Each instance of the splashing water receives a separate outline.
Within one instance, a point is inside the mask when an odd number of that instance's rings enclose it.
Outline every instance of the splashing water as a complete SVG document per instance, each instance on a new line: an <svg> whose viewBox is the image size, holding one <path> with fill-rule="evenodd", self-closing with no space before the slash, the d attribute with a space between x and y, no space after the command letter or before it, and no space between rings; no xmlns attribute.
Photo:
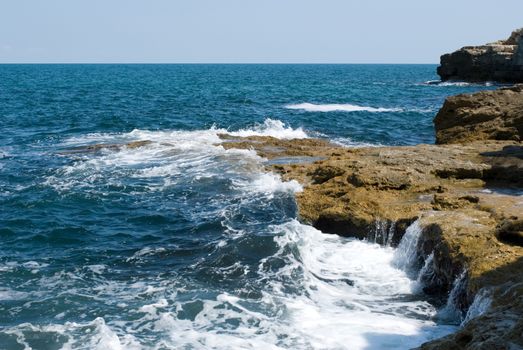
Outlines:
<svg viewBox="0 0 523 350"><path fill-rule="evenodd" d="M418 85L433 78L434 66L155 66L127 65L107 66L7 66L0 67L0 108L3 130L0 146L0 348L15 349L363 349L405 349L455 330L435 317L437 310L417 288L417 280L405 267L417 267L411 246L414 227L396 250L389 246L391 228L377 230L375 243L326 235L297 221L297 208L294 196L301 186L264 172L263 159L250 150L225 150L219 133L235 136L269 136L286 139L319 136L351 146L366 146L429 143L435 139L431 119L447 94L474 91L476 87ZM98 149L84 152L87 146L103 143L112 145L149 140L146 146ZM323 111L284 108L302 101L319 101L316 106L300 106Z"/></svg>
<svg viewBox="0 0 523 350"><path fill-rule="evenodd" d="M127 134L90 135L64 140L59 149L102 141L109 143L149 140L153 143L137 149L105 150L100 153L79 155L47 176L44 186L68 198L113 198L111 202L141 199L141 207L131 219L165 227L173 226L173 239L163 238L153 231L134 236L131 242L143 240L146 245L124 243L130 236L115 232L106 238L119 241L97 249L96 243L88 243L97 257L69 267L61 261L73 260L78 248L65 249L63 255L12 265L12 278L24 278L35 287L19 292L14 285L11 294L2 294L18 306L14 310L16 317L23 317L25 305L51 319L43 324L32 319L4 328L0 333L0 341L38 348L42 339L63 348L145 349L186 348L232 349L237 348L329 348L343 348L349 343L353 349L384 347L402 349L448 333L454 327L437 325L433 320L436 309L415 292L416 281L410 278L403 268L409 266L418 225L412 225L397 251L388 245L395 225L380 226L376 238L386 246L324 234L295 220L296 211L293 194L303 189L297 182L283 182L278 176L262 172L262 160L252 151L226 150L220 146L219 134L223 130L211 129L192 132L135 130ZM140 211L158 201L163 202L179 219L188 223L181 231L171 219ZM404 256L405 262L398 269L398 256ZM284 127L284 138L295 132ZM28 302L39 299L49 300L44 304ZM23 273L27 268L34 272L29 275ZM257 126L252 133L262 133ZM189 228L196 223L196 231ZM201 234L209 236L202 241Z"/></svg>
<svg viewBox="0 0 523 350"><path fill-rule="evenodd" d="M469 322L469 321L486 313L490 308L492 301L489 290L487 289L481 289L476 295L473 302L470 306L462 322L462 326Z"/></svg>
<svg viewBox="0 0 523 350"><path fill-rule="evenodd" d="M416 265L418 261L418 244L419 240L422 230L419 220L417 220L409 226L406 230L404 235L397 249L393 262L395 266L399 269L406 271L411 271L416 268Z"/></svg>
<svg viewBox="0 0 523 350"><path fill-rule="evenodd" d="M447 302L445 306L439 313L439 317L450 320L459 320L461 324L464 320L465 316L463 309L461 306L461 301L466 293L465 289L468 281L467 276L467 271L463 270L460 274L454 281L448 297Z"/></svg>

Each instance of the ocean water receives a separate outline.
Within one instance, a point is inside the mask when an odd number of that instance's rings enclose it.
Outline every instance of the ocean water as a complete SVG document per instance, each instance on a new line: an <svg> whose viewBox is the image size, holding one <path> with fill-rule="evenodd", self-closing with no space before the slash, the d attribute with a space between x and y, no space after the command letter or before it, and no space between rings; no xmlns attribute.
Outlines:
<svg viewBox="0 0 523 350"><path fill-rule="evenodd" d="M396 248L325 234L298 221L294 195L303 188L296 182L283 182L278 176L263 171L264 160L250 150L224 150L217 134L226 131L238 136L267 135L282 138L324 137L349 147L433 143L432 119L446 96L491 87L458 83L436 83L435 65L0 65L0 349L406 349L455 330L455 323L437 318L438 304L423 294L409 260L408 241ZM81 147L100 143L117 144L142 140L154 141L145 147L85 151ZM416 226L409 229L409 240L416 236Z"/></svg>

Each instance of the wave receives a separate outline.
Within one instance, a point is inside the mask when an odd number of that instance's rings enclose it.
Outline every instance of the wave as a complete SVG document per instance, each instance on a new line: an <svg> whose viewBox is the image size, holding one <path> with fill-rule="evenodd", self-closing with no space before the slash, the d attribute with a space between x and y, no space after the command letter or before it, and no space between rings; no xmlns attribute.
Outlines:
<svg viewBox="0 0 523 350"><path fill-rule="evenodd" d="M192 215L217 219L227 230L207 244L213 250L189 268L217 280L230 278L242 282L239 289L203 286L184 275L155 275L131 280L113 278L113 267L101 263L50 275L42 273L35 285L45 285L47 289L17 296L10 290L0 290L4 298L35 299L91 295L108 310L103 318L92 315L81 322L65 321L72 317L67 310L56 316L54 323L46 325L19 324L4 330L13 342L28 343L36 336L55 340L64 348L135 349L203 348L210 349L288 349L343 348L350 344L352 349L379 348L401 349L414 347L428 340L448 334L454 327L441 326L431 321L437 310L416 294L417 282L394 264L395 249L363 241L324 234L316 229L281 214L286 199L303 189L296 181L285 182L278 175L263 172L263 161L251 151L227 150L219 145L221 128L196 131L157 131L137 130L124 134L92 136L113 143L117 140L150 140L155 142L140 148L105 151L64 166L55 172L52 184L69 183L69 191L113 191L120 194L120 187L108 188L121 182L135 191L145 184L150 187L140 190L149 196L150 188L180 185L180 194L190 187L203 191L222 185L227 196L206 194ZM139 269L187 252L187 248L163 241L126 253L119 258L127 267ZM270 120L254 128L241 130L240 134L296 130ZM32 271L42 270L45 266L34 260L20 265ZM253 214L261 210L265 213L276 212L270 221ZM128 181L137 177L139 185ZM191 222L204 222L192 216Z"/></svg>
<svg viewBox="0 0 523 350"><path fill-rule="evenodd" d="M354 148L375 147L382 147L383 145L379 143L372 143L355 141L350 138L344 137L339 137L331 140L334 144L337 144L344 147Z"/></svg>
<svg viewBox="0 0 523 350"><path fill-rule="evenodd" d="M179 130L157 131L135 129L127 133L96 133L68 138L61 143L60 148L75 148L95 144L123 144L139 141L150 141L152 142L140 148L131 148L121 147L116 153L114 149L101 149L95 153L73 153L74 162L63 166L47 177L45 184L50 186L61 192L76 190L100 193L107 185L129 190L133 193L146 191L160 191L184 181L204 181L205 178L220 177L223 172L258 173L262 160L253 150L230 149L226 150L221 145L223 141L219 134L227 134L238 137L259 136L269 136L281 139L308 138L307 134L303 129L287 126L281 121L268 118L262 123L235 131L213 127L204 130L186 131ZM265 185L278 187L276 181L267 175L251 185L261 191ZM129 181L134 179L144 181L133 181L139 185L129 187ZM297 188L296 184L290 184L291 187Z"/></svg>
<svg viewBox="0 0 523 350"><path fill-rule="evenodd" d="M452 81L430 80L418 85L438 86L445 87L461 87L480 86L484 86L488 87L495 86L500 86L504 84L499 84L495 82L489 81L481 83L477 82L454 81L453 81Z"/></svg>
<svg viewBox="0 0 523 350"><path fill-rule="evenodd" d="M256 124L253 128L241 129L237 131L227 133L236 136L242 137L257 136L269 136L274 137L280 139L295 139L308 138L307 133L301 128L294 129L290 127L286 127L285 123L279 120L275 120L268 117L262 124Z"/></svg>
<svg viewBox="0 0 523 350"><path fill-rule="evenodd" d="M352 349L382 348L395 349L413 348L426 341L443 336L455 330L454 326L440 326L432 320L437 310L425 301L412 297L418 283L394 265L396 249L354 239L325 234L296 220L291 220L284 223L267 226L272 239L267 238L266 245L272 240L273 253L261 259L254 267L257 280L245 278L245 284L254 283L259 294L258 298L245 298L241 294L223 290L203 291L190 284L184 285L178 277L171 280L158 277L144 281L110 281L104 268L96 267L93 276L91 267L70 274L62 273L40 279L54 293L67 286L70 295L95 294L98 299L122 311L123 317L99 317L83 322L60 322L44 325L22 324L6 328L3 332L22 344L28 342L36 335L61 341L64 348L126 349L195 348L218 349L289 349L344 348L349 344ZM173 248L146 247L135 253L127 264L142 264L141 259ZM228 248L226 243L216 247L223 256L240 247L237 237L230 237L227 241L236 248ZM232 270L248 269L239 260L219 270L225 276ZM89 283L78 287L75 281L84 279L95 282L94 291ZM245 243L253 244L252 237L245 236ZM189 289L193 298L188 299L186 294ZM246 285L244 291L254 288ZM20 294L19 298L32 298Z"/></svg>
<svg viewBox="0 0 523 350"><path fill-rule="evenodd" d="M286 105L285 108L295 110L303 110L309 112L333 112L337 111L342 112L369 112L373 113L380 112L400 112L403 110L400 108L390 108L362 106L350 104L321 104L303 103L298 104L294 104Z"/></svg>
<svg viewBox="0 0 523 350"><path fill-rule="evenodd" d="M174 130L158 131L135 129L128 133L92 133L68 138L62 142L61 146L66 147L74 147L83 146L100 143L123 143L148 140L148 141L168 143L177 143L179 146L181 141L186 144L188 149L197 144L221 143L220 134L228 134L239 137L260 136L269 136L281 139L286 139L309 138L308 134L300 127L295 129L276 119L266 118L263 123L258 123L249 128L245 128L233 131L223 128L218 128L214 126L208 129L189 131Z"/></svg>

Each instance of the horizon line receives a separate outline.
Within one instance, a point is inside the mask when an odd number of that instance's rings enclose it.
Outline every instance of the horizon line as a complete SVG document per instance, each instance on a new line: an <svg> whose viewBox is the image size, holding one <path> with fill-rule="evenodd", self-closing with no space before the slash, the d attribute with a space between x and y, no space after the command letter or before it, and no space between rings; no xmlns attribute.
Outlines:
<svg viewBox="0 0 523 350"><path fill-rule="evenodd" d="M369 63L359 62L273 62L269 63L265 62L0 62L0 65L437 65L441 63L414 63L404 62L400 63L374 62Z"/></svg>

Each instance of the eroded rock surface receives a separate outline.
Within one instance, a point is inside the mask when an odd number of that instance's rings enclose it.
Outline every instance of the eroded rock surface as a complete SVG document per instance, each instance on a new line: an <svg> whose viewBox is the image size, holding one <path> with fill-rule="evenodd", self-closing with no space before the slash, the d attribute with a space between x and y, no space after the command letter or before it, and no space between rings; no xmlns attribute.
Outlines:
<svg viewBox="0 0 523 350"><path fill-rule="evenodd" d="M279 173L286 180L295 179L304 185L304 191L296 195L301 219L326 232L361 238L376 238L377 227L393 228L392 244L398 243L407 227L418 217L422 231L418 247L420 267L432 256L430 275L424 277L426 293L446 296L459 276L463 278L463 288L455 297L456 306L465 313L480 292L486 292L491 301L489 312L470 321L457 333L424 345L422 349L509 349L523 346L522 322L519 317L523 314L523 249L521 242L523 211L523 143L515 141L499 141L475 142L467 144L427 145L349 149L340 147L321 140L280 140L268 137L234 139L227 137L223 147L253 149L268 160L267 169ZM321 159L310 163L292 162L293 157L299 159L304 156ZM273 160L286 159L286 164L278 164Z"/></svg>
<svg viewBox="0 0 523 350"><path fill-rule="evenodd" d="M477 82L484 81L493 81L517 83L518 82L523 82L523 28L514 31L508 39L495 42L479 46L470 46L464 47L452 53L441 56L441 65L438 67L437 72L443 81L450 80L460 80Z"/></svg>
<svg viewBox="0 0 523 350"><path fill-rule="evenodd" d="M463 143L478 140L508 140L523 141L523 83L513 87L500 89L492 91L484 91L471 94L463 94L447 98L443 106L438 113L434 121L436 132L436 140L438 144L453 143Z"/></svg>

